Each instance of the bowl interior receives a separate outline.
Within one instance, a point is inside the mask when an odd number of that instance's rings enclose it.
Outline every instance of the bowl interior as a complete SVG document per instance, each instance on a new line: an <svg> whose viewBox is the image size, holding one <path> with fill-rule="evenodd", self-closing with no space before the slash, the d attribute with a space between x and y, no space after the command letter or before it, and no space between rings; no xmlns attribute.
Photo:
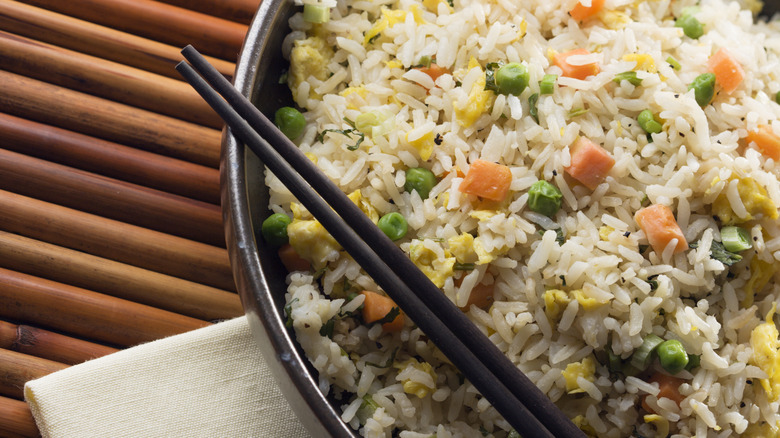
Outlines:
<svg viewBox="0 0 780 438"><path fill-rule="evenodd" d="M255 231L264 218L268 216L268 191L264 181L264 167L260 160L226 131L223 140L221 174L223 214L225 221L227 244L236 283L254 336L261 347L264 357L292 408L313 436L354 437L356 433L341 421L339 410L334 401L322 395L318 388L316 373L295 340L293 330L287 327L284 311L285 278L286 272L273 248L264 245L255 239ZM264 114L271 118L278 107L293 104L287 85L278 83L289 65L282 55L282 41L289 31L288 20L295 10L292 0L264 0L248 31L236 70L234 84L241 93L249 97Z"/></svg>

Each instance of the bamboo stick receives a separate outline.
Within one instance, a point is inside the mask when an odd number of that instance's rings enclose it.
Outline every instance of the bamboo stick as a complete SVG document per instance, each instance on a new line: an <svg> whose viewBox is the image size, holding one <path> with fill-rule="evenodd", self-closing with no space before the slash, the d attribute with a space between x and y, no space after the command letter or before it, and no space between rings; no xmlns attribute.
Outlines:
<svg viewBox="0 0 780 438"><path fill-rule="evenodd" d="M25 383L30 380L36 379L68 367L67 365L46 359L41 358L0 348L0 395L21 400L23 399L23 388Z"/></svg>
<svg viewBox="0 0 780 438"><path fill-rule="evenodd" d="M43 43L7 32L0 31L0 63L4 70L57 85L191 122L222 130L223 122L196 92L186 83L125 65Z"/></svg>
<svg viewBox="0 0 780 438"><path fill-rule="evenodd" d="M210 325L208 322L156 308L83 289L0 268L0 317L16 321L21 321L86 339L126 347L189 331Z"/></svg>
<svg viewBox="0 0 780 438"><path fill-rule="evenodd" d="M180 75L175 71L174 66L183 59L180 53L181 47L173 46L61 14L10 0L0 0L0 28L6 31L102 58L111 60L176 79L181 79ZM226 77L232 77L235 69L235 63L209 57L210 63Z"/></svg>
<svg viewBox="0 0 780 438"><path fill-rule="evenodd" d="M193 200L78 170L61 165L9 151L0 149L0 189L31 197L128 223L217 246L225 247L225 240L220 207L215 205Z"/></svg>
<svg viewBox="0 0 780 438"><path fill-rule="evenodd" d="M246 25L151 0L87 0L73 1L51 0L22 0L22 2L45 8L88 21L181 47L191 44L203 53L230 61L235 61L240 50L247 29Z"/></svg>
<svg viewBox="0 0 780 438"><path fill-rule="evenodd" d="M211 15L245 24L249 24L260 4L260 0L212 0L205 2L201 0L159 0L163 2Z"/></svg>
<svg viewBox="0 0 780 438"><path fill-rule="evenodd" d="M25 402L5 397L0 397L0 432L5 432L0 435L10 438L38 438L40 435L29 407Z"/></svg>
<svg viewBox="0 0 780 438"><path fill-rule="evenodd" d="M0 267L99 292L204 320L215 320L232 318L244 314L238 294L124 264L5 232L0 231Z"/></svg>
<svg viewBox="0 0 780 438"><path fill-rule="evenodd" d="M66 89L11 73L0 71L0 81L3 85L3 91L0 95L0 111L22 117L46 123L146 150L216 168L219 166L221 135L219 131L78 92Z"/></svg>
<svg viewBox="0 0 780 438"><path fill-rule="evenodd" d="M219 172L215 169L125 146L66 130L0 113L0 147L88 171L214 204L219 204L220 200Z"/></svg>
<svg viewBox="0 0 780 438"><path fill-rule="evenodd" d="M112 220L23 196L0 190L0 229L10 232L139 267L205 284L225 290L235 291L227 250Z"/></svg>
<svg viewBox="0 0 780 438"><path fill-rule="evenodd" d="M69 365L74 365L119 351L115 348L86 341L26 325L18 325L0 320L0 348L34 356Z"/></svg>

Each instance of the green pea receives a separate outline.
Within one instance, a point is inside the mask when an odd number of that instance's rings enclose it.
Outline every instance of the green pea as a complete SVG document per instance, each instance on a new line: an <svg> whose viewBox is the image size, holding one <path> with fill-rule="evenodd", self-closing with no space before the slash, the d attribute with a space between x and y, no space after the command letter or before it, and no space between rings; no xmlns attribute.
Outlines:
<svg viewBox="0 0 780 438"><path fill-rule="evenodd" d="M528 205L531 210L549 217L553 216L558 212L561 207L563 197L561 191L555 186L544 180L540 180L532 184L528 192Z"/></svg>
<svg viewBox="0 0 780 438"><path fill-rule="evenodd" d="M778 91L775 96L775 99L776 103L780 104L780 91Z"/></svg>
<svg viewBox="0 0 780 438"><path fill-rule="evenodd" d="M431 190L437 184L437 178L431 171L425 168L410 168L406 173L406 177L404 186L404 190L407 192L417 191L421 199L427 199Z"/></svg>
<svg viewBox="0 0 780 438"><path fill-rule="evenodd" d="M662 131L662 125L656 121L652 112L646 109L639 114L637 119L639 126L649 134L658 133Z"/></svg>
<svg viewBox="0 0 780 438"><path fill-rule="evenodd" d="M688 89L694 89L695 98L699 106L703 107L710 103L714 95L715 82L716 76L712 73L705 73L696 77L689 86Z"/></svg>
<svg viewBox="0 0 780 438"><path fill-rule="evenodd" d="M682 28L685 35L693 39L697 39L703 35L703 25L692 15L688 14L684 14L678 18L675 23L675 27Z"/></svg>
<svg viewBox="0 0 780 438"><path fill-rule="evenodd" d="M680 341L673 339L671 340L666 340L658 346L656 350L660 363L664 370L672 374L676 374L684 369L688 365L689 357L684 347Z"/></svg>
<svg viewBox="0 0 780 438"><path fill-rule="evenodd" d="M408 225L404 216L397 212L391 212L381 217L377 223L380 230L392 240L395 241L404 237L408 230Z"/></svg>
<svg viewBox="0 0 780 438"><path fill-rule="evenodd" d="M502 66L495 72L495 82L498 89L498 93L507 95L511 94L512 95L519 96L528 85L530 76L526 67L519 63L513 62Z"/></svg>
<svg viewBox="0 0 780 438"><path fill-rule="evenodd" d="M276 125L286 137L287 137L291 140L298 138L303 132L306 125L306 121L302 113L296 109L291 107L281 107L276 111L274 120Z"/></svg>
<svg viewBox="0 0 780 438"><path fill-rule="evenodd" d="M291 222L291 218L284 214L280 213L276 213L271 215L262 222L261 229L261 233L265 241L272 246L280 246L286 244L289 240L287 232L287 227Z"/></svg>

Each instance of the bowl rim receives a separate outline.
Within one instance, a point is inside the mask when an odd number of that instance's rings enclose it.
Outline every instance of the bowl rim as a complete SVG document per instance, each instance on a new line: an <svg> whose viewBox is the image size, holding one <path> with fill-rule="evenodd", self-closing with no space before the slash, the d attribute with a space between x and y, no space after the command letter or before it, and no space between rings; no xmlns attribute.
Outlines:
<svg viewBox="0 0 780 438"><path fill-rule="evenodd" d="M250 211L246 170L248 149L233 136L229 129L223 129L220 170L221 201L227 249L236 285L253 337L260 347L264 358L278 385L293 411L312 436L352 437L358 436L341 418L337 409L319 389L317 378L283 318L273 299L273 292L268 282L269 268L261 262ZM279 30L279 20L286 19L293 5L291 0L264 0L260 5L249 27L237 62L233 81L234 85L242 95L251 98L257 86L263 79L259 62L270 49L269 36L272 30Z"/></svg>

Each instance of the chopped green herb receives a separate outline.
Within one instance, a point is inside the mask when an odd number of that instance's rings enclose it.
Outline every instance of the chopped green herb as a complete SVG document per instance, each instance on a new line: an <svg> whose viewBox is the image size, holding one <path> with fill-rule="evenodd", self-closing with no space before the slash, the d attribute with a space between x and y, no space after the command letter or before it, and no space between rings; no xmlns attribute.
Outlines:
<svg viewBox="0 0 780 438"><path fill-rule="evenodd" d="M414 67L430 67L432 60L430 56L424 55L426 56L421 56L417 66Z"/></svg>
<svg viewBox="0 0 780 438"><path fill-rule="evenodd" d="M685 368L685 369L689 371L700 366L700 364L701 356L699 355L692 354L688 354L688 362Z"/></svg>
<svg viewBox="0 0 780 438"><path fill-rule="evenodd" d="M292 311L292 304L299 300L297 298L293 298L290 302L285 305L283 309L286 316L286 321L285 323L286 327L291 327L293 323L291 315Z"/></svg>
<svg viewBox="0 0 780 438"><path fill-rule="evenodd" d="M447 0L448 5L452 8L454 8L454 0Z"/></svg>
<svg viewBox="0 0 780 438"><path fill-rule="evenodd" d="M456 262L453 266L453 270L457 270L464 271L471 270L475 269L475 264L473 263L464 263Z"/></svg>
<svg viewBox="0 0 780 438"><path fill-rule="evenodd" d="M724 247L722 243L717 241L713 241L710 248L710 256L712 259L717 260L727 266L731 266L737 263L742 260L742 256L729 251ZM690 249L694 249L698 248L698 242L694 242L689 245Z"/></svg>
<svg viewBox="0 0 780 438"><path fill-rule="evenodd" d="M628 71L617 74L613 80L615 82L619 83L625 80L632 84L632 85L637 86L641 85L642 79L637 77L636 71Z"/></svg>
<svg viewBox="0 0 780 438"><path fill-rule="evenodd" d="M374 413L379 406L373 399L369 393L363 396L361 405L356 413L356 416L359 420L361 424L365 424L366 421L374 415Z"/></svg>
<svg viewBox="0 0 780 438"><path fill-rule="evenodd" d="M343 134L351 139L353 135L357 137L356 143L347 147L347 149L353 151L358 149L360 145L365 139L365 134L358 130L355 126L354 122L344 117L344 121L351 127L348 129L326 129L320 132L316 137L316 141L323 142L325 134L330 132L335 133Z"/></svg>
<svg viewBox="0 0 780 438"><path fill-rule="evenodd" d="M538 124L539 120L538 115L537 102L539 97L539 93L535 93L530 96L529 97L528 101L529 105L529 112L530 114Z"/></svg>
<svg viewBox="0 0 780 438"><path fill-rule="evenodd" d="M396 356L399 349L399 347L396 347L391 353L390 357L386 360L384 364L377 364L369 362L366 362L366 365L368 365L372 366L376 368L389 368L392 364L394 361Z"/></svg>
<svg viewBox="0 0 780 438"><path fill-rule="evenodd" d="M382 324L389 323L395 320L395 319L399 314L400 316L400 308L398 307L393 307L384 317L380 319L375 321L374 324Z"/></svg>
<svg viewBox="0 0 780 438"><path fill-rule="evenodd" d="M368 44L373 44L381 35L381 33L378 33L372 37L368 40Z"/></svg>
<svg viewBox="0 0 780 438"><path fill-rule="evenodd" d="M562 229L561 228L557 228L556 230L555 228L556 236L556 241L559 245L563 245L566 241L565 236ZM542 237L547 230L545 229L540 229L536 232Z"/></svg>
<svg viewBox="0 0 780 438"><path fill-rule="evenodd" d="M331 339L332 340L334 327L335 327L336 317L334 316L333 318L329 319L326 323L322 325L319 332L320 336L325 336Z"/></svg>
<svg viewBox="0 0 780 438"><path fill-rule="evenodd" d="M495 71L501 67L502 63L496 62L491 62L486 64L485 69L485 75L486 82L484 88L485 90L492 91L497 94L499 94L499 90L495 80Z"/></svg>
<svg viewBox="0 0 780 438"><path fill-rule="evenodd" d="M490 435L490 434L484 426L480 425L479 430L483 437L486 437Z"/></svg>

